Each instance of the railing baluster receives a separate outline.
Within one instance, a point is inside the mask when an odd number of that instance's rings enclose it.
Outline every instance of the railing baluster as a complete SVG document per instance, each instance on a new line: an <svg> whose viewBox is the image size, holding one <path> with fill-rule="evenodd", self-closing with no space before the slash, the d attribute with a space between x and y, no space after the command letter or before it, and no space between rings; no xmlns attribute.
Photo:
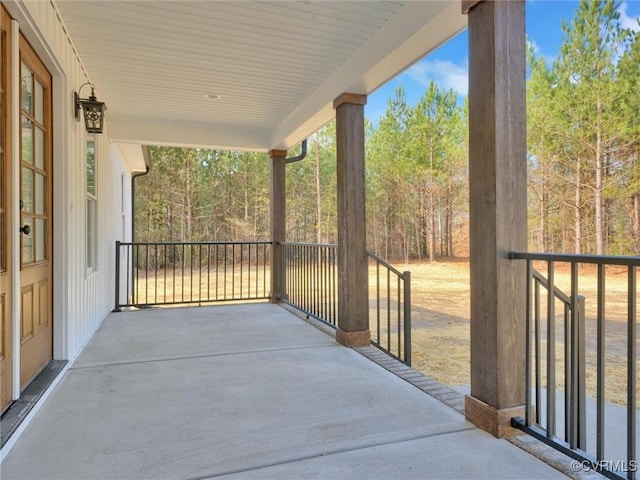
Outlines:
<svg viewBox="0 0 640 480"><path fill-rule="evenodd" d="M244 261L243 259L244 251L243 246L244 245L240 244L240 262L239 287L240 293L238 298L243 299L243 265Z"/></svg>
<svg viewBox="0 0 640 480"><path fill-rule="evenodd" d="M391 351L390 339L391 323L391 306L390 283L390 271L387 269L386 289L387 301L387 326L386 330L387 344L387 351Z"/></svg>
<svg viewBox="0 0 640 480"><path fill-rule="evenodd" d="M177 287L176 278L176 264L179 256L178 253L178 245L174 244L172 250L173 257L172 262L172 302L176 302Z"/></svg>
<svg viewBox="0 0 640 480"><path fill-rule="evenodd" d="M219 301L219 273L220 267L219 244L216 244L215 247L215 299Z"/></svg>
<svg viewBox="0 0 640 480"><path fill-rule="evenodd" d="M255 292L254 296L258 297L258 286L259 272L258 267L259 269L259 254L258 247L256 244L255 249L255 262L254 269L255 283L254 292ZM251 245L249 248L251 249ZM250 295L251 297L251 293L250 291Z"/></svg>
<svg viewBox="0 0 640 480"><path fill-rule="evenodd" d="M321 255L319 260L321 267L321 280L322 284L321 288L322 296L322 303L321 314L322 318L327 318L327 307L328 287L328 283L326 255L327 251L326 247L322 247L321 251Z"/></svg>
<svg viewBox="0 0 640 480"><path fill-rule="evenodd" d="M207 271L207 281L206 279L207 284L206 297L207 301L211 300L210 280L211 258L211 244L207 244L207 263L206 267Z"/></svg>
<svg viewBox="0 0 640 480"><path fill-rule="evenodd" d="M266 274L267 256L266 245L262 245L263 270L262 281L262 295L260 296L266 296L266 287L267 283L266 278ZM285 296L286 294L286 289L285 291Z"/></svg>
<svg viewBox="0 0 640 480"><path fill-rule="evenodd" d="M126 252L126 261L127 269L125 273L126 283L126 288L125 293L126 303L130 303L133 304L133 277L126 273L130 271L133 272L133 258L132 245L128 245ZM131 297L129 296L131 292Z"/></svg>
<svg viewBox="0 0 640 480"><path fill-rule="evenodd" d="M311 296L310 301L310 310L314 316L318 316L317 307L317 280L316 257L314 249L309 248L309 255L310 277L311 282L310 289Z"/></svg>
<svg viewBox="0 0 640 480"><path fill-rule="evenodd" d="M197 250L198 253L197 258L198 286L197 301L200 306L202 302L202 244L199 244Z"/></svg>
<svg viewBox="0 0 640 480"><path fill-rule="evenodd" d="M532 309L531 298L532 280L531 261L526 261L526 285L525 302L526 306L525 317L525 423L528 427L531 423L530 419L531 403L531 326L531 313ZM538 289L536 284L536 320L538 316L537 302L539 301ZM536 407L539 411L539 405L537 402ZM538 389L538 385L536 385L536 390Z"/></svg>
<svg viewBox="0 0 640 480"><path fill-rule="evenodd" d="M288 301L292 303L298 303L299 274L298 262L299 252L298 247L294 246L291 250L291 260L290 267L292 270L293 275L292 276L293 284Z"/></svg>
<svg viewBox="0 0 640 480"><path fill-rule="evenodd" d="M318 316L321 318L326 318L325 311L326 296L325 273L323 257L324 253L324 247L319 247L317 253L318 273L319 271L318 284L318 297L319 301Z"/></svg>
<svg viewBox="0 0 640 480"><path fill-rule="evenodd" d="M138 294L139 296L138 287L139 283L140 261L140 250L139 246L134 246L134 253L135 259L134 266L135 274L133 282L133 289L132 287L133 295L133 302L136 306L139 302Z"/></svg>
<svg viewBox="0 0 640 480"><path fill-rule="evenodd" d="M157 248L158 250L158 246L156 243L154 246L154 303L158 303L158 253Z"/></svg>
<svg viewBox="0 0 640 480"><path fill-rule="evenodd" d="M307 286L305 283L305 278L307 274L306 270L307 260L306 256L307 254L307 247L300 247L300 261L298 265L299 275L299 299L300 303L305 311L308 311L307 298Z"/></svg>
<svg viewBox="0 0 640 480"><path fill-rule="evenodd" d="M411 305L411 272L408 271L403 272L404 278L404 325L405 345L404 360L407 365L411 365L412 349L412 341L411 328L412 324Z"/></svg>
<svg viewBox="0 0 640 480"><path fill-rule="evenodd" d="M397 277L397 347L398 355L401 355L402 350L402 346L401 335L402 334L401 323L401 277Z"/></svg>
<svg viewBox="0 0 640 480"><path fill-rule="evenodd" d="M138 245L134 245L132 255L133 270L131 276L131 292L132 303L137 306L138 303L138 283L140 279L140 248Z"/></svg>
<svg viewBox="0 0 640 480"><path fill-rule="evenodd" d="M542 389L541 370L542 372L541 357L541 330L540 326L541 318L540 308L541 304L540 289L540 283L536 278L534 283L535 303L534 321L535 363L535 388L536 408L535 423L539 425L541 424ZM531 261L527 261L529 272L529 276L533 276ZM529 306L528 312L529 318L531 314ZM530 296L530 289L528 289L529 294Z"/></svg>
<svg viewBox="0 0 640 480"><path fill-rule="evenodd" d="M555 349L556 345L555 299L554 262L548 262L548 271L547 275L548 287L547 332L547 401L546 405L547 413L547 418L546 427L548 436L553 437L556 432L556 353Z"/></svg>
<svg viewBox="0 0 640 480"><path fill-rule="evenodd" d="M571 379L570 400L570 427L569 444L572 449L578 448L578 442L579 429L578 420L579 414L578 383L579 379L577 374L579 366L578 353L578 339L579 341L578 328L579 321L578 314L578 264L574 261L571 265L571 337L570 341L571 349L571 371L574 372Z"/></svg>
<svg viewBox="0 0 640 480"><path fill-rule="evenodd" d="M231 271L232 269L231 278L232 283L231 287L231 291L232 299L235 295L236 289L235 274L236 276L235 268L236 270L236 245L232 243L231 264Z"/></svg>
<svg viewBox="0 0 640 480"><path fill-rule="evenodd" d="M309 311L310 296L309 277L309 248L305 246L303 249L304 253L303 252L302 274L301 281L302 283L303 303L305 310Z"/></svg>
<svg viewBox="0 0 640 480"><path fill-rule="evenodd" d="M377 304L376 313L376 342L380 344L380 310L381 312L380 303L380 264L376 262L376 306Z"/></svg>
<svg viewBox="0 0 640 480"><path fill-rule="evenodd" d="M604 407L605 403L605 269L604 265L598 265L597 270L597 372L597 411L596 415L597 419L596 436L597 448L597 460L604 460L604 454L605 432L604 424L605 418L605 411Z"/></svg>
<svg viewBox="0 0 640 480"><path fill-rule="evenodd" d="M332 251L332 290L331 288L332 296L332 303L333 309L332 322L334 326L336 326L339 313L338 309L337 288L337 249L333 248Z"/></svg>
<svg viewBox="0 0 640 480"><path fill-rule="evenodd" d="M564 431L564 439L568 444L570 440L571 424L571 389L573 373L572 375L571 352L571 305L569 303L564 305L564 348L565 380L564 384L565 388L564 403L564 416L565 420Z"/></svg>
<svg viewBox="0 0 640 480"><path fill-rule="evenodd" d="M120 258L121 242L116 240L115 255L115 293L114 312L121 312L120 291Z"/></svg>
<svg viewBox="0 0 640 480"><path fill-rule="evenodd" d="M148 265L149 263L148 258L149 252L148 254L149 246L150 245L144 245L144 275L145 283L148 282ZM149 303L148 298L148 291L146 288L144 291L144 304L148 304Z"/></svg>
<svg viewBox="0 0 640 480"><path fill-rule="evenodd" d="M224 270L223 279L223 299L227 301L227 256L228 246L226 243L224 246L224 255L223 262L224 262L223 266Z"/></svg>
<svg viewBox="0 0 640 480"><path fill-rule="evenodd" d="M585 297L580 295L577 298L577 339L576 344L578 349L577 354L578 369L577 374L577 447L580 449L587 451L586 438L586 385L585 381L586 377L585 340Z"/></svg>
<svg viewBox="0 0 640 480"><path fill-rule="evenodd" d="M301 246L298 250L299 250L299 254L297 266L298 276L298 289L297 294L298 298L297 300L304 310L308 309L307 308L306 303L306 295L305 293L306 287L304 284L305 269L306 259L306 248Z"/></svg>
<svg viewBox="0 0 640 480"><path fill-rule="evenodd" d="M293 269L294 279L294 284L292 290L292 294L289 300L291 303L298 304L299 302L299 298L298 294L299 288L299 256L300 254L298 246L294 246L292 249L292 257L291 268Z"/></svg>
<svg viewBox="0 0 640 480"><path fill-rule="evenodd" d="M164 254L163 273L163 297L165 303L167 300L167 291L166 293L167 287L167 246L165 243L163 250Z"/></svg>

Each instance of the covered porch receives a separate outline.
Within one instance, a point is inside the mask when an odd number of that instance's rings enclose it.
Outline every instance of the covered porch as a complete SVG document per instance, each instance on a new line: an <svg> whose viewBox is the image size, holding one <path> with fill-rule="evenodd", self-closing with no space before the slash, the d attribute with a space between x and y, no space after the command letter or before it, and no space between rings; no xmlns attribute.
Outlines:
<svg viewBox="0 0 640 480"><path fill-rule="evenodd" d="M534 417L531 399L531 284L527 239L524 3L452 0L441 2L157 2L5 2L12 27L14 72L19 70L18 33L23 33L52 69L52 111L59 127L53 140L52 218L49 278L57 287L41 301L53 339L45 344L44 358L71 362L2 451L2 478L209 478L222 475L261 478L553 478L558 472L501 438L543 421ZM471 280L470 391L455 410L424 392L430 380L406 366L404 379L364 357L371 349L365 203L365 105L370 92L469 25L469 140ZM264 296L274 304L135 311L107 315L114 303L119 307L119 246L136 244L131 221L134 179L150 169L145 155L150 144L269 152L271 169L269 259ZM336 329L333 338L282 307L292 296L287 284L288 250L285 170L298 144L335 116L336 122L337 243L335 250ZM16 287L21 279L19 241L14 239L7 275L6 340L7 402L21 398L21 333L37 323L21 312L35 301ZM97 162L103 170L97 190L100 225L89 214L94 199L88 189L90 140L69 110L76 89L91 83L110 107ZM635 343L629 342L628 366L627 461L636 465ZM579 361L578 289L572 288L566 311L571 313L571 358ZM11 232L29 235L21 226L17 186L10 198ZM576 420L567 431L568 453L583 447ZM629 260L629 305L636 305L635 259ZM138 163L109 163L103 149L120 158L134 150ZM573 376L570 412L578 412L581 385ZM555 441L554 428L547 428L541 439ZM630 321L628 339L636 338L635 321ZM89 254L95 247L101 253L97 265ZM598 460L602 460L604 440L599 434ZM551 266L547 289L555 296ZM547 414L548 426L556 423L554 414Z"/></svg>
<svg viewBox="0 0 640 480"><path fill-rule="evenodd" d="M356 350L337 344L332 337L279 305L257 304L133 311L111 314L37 411L2 463L2 479L61 478L181 478L196 479L216 477L243 478L565 478L561 473L505 440L496 438L472 425L458 412L420 389L430 381L418 373L406 375L407 381L363 356L371 346Z"/></svg>

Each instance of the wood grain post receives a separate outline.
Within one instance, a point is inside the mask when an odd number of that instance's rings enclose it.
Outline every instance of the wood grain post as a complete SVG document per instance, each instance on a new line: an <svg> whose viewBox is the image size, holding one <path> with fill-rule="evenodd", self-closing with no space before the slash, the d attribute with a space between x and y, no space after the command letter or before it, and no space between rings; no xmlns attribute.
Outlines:
<svg viewBox="0 0 640 480"><path fill-rule="evenodd" d="M365 182L364 115L365 95L345 93L333 101L336 112L337 177L338 275L338 325L335 338L338 342L351 347L365 346L370 344L370 337L368 315L368 265L366 251Z"/></svg>
<svg viewBox="0 0 640 480"><path fill-rule="evenodd" d="M282 300L284 293L284 275L282 261L282 251L281 242L285 241L286 235L286 150L269 150L270 162L270 187L271 241L270 274L270 302L277 303Z"/></svg>
<svg viewBox="0 0 640 480"><path fill-rule="evenodd" d="M497 436L511 435L510 417L524 414L525 382L525 278L524 263L507 260L507 253L512 250L527 250L527 238L525 76L525 7L523 1L479 1L468 12L470 69L469 86L470 142L469 174L470 182L471 326L471 395L466 398L466 419Z"/></svg>

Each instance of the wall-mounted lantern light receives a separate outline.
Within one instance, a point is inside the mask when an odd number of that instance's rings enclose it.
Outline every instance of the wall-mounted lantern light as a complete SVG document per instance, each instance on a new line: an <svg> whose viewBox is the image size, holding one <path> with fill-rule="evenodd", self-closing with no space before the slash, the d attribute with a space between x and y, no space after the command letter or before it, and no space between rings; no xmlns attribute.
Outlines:
<svg viewBox="0 0 640 480"><path fill-rule="evenodd" d="M104 102L99 102L95 96L94 85L90 83L85 83L79 88L78 92L74 92L74 101L75 117L78 121L81 108L84 112L85 126L87 133L103 133L104 116L106 109ZM79 92L85 85L91 85L91 96L87 99L80 98Z"/></svg>

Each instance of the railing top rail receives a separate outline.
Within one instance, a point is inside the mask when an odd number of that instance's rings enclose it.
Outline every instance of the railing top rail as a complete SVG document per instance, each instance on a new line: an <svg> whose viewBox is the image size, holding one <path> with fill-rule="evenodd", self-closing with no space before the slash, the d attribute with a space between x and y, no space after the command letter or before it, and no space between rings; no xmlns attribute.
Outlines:
<svg viewBox="0 0 640 480"><path fill-rule="evenodd" d="M161 246L165 245L169 246L174 245L257 245L269 245L273 242L269 241L214 241L210 242L119 242L118 244L122 246Z"/></svg>
<svg viewBox="0 0 640 480"><path fill-rule="evenodd" d="M545 253L525 252L509 252L508 259L520 259L538 261L550 261L574 263L583 263L603 265L640 266L640 256L612 256L590 255L566 254Z"/></svg>
<svg viewBox="0 0 640 480"><path fill-rule="evenodd" d="M374 260L379 263L402 279L406 278L405 277L405 273L401 272L389 264L381 258L372 252L367 250L367 255Z"/></svg>
<svg viewBox="0 0 640 480"><path fill-rule="evenodd" d="M316 243L296 242L280 242L280 245L287 246L299 246L314 247L335 248L337 247L337 244L321 243Z"/></svg>

